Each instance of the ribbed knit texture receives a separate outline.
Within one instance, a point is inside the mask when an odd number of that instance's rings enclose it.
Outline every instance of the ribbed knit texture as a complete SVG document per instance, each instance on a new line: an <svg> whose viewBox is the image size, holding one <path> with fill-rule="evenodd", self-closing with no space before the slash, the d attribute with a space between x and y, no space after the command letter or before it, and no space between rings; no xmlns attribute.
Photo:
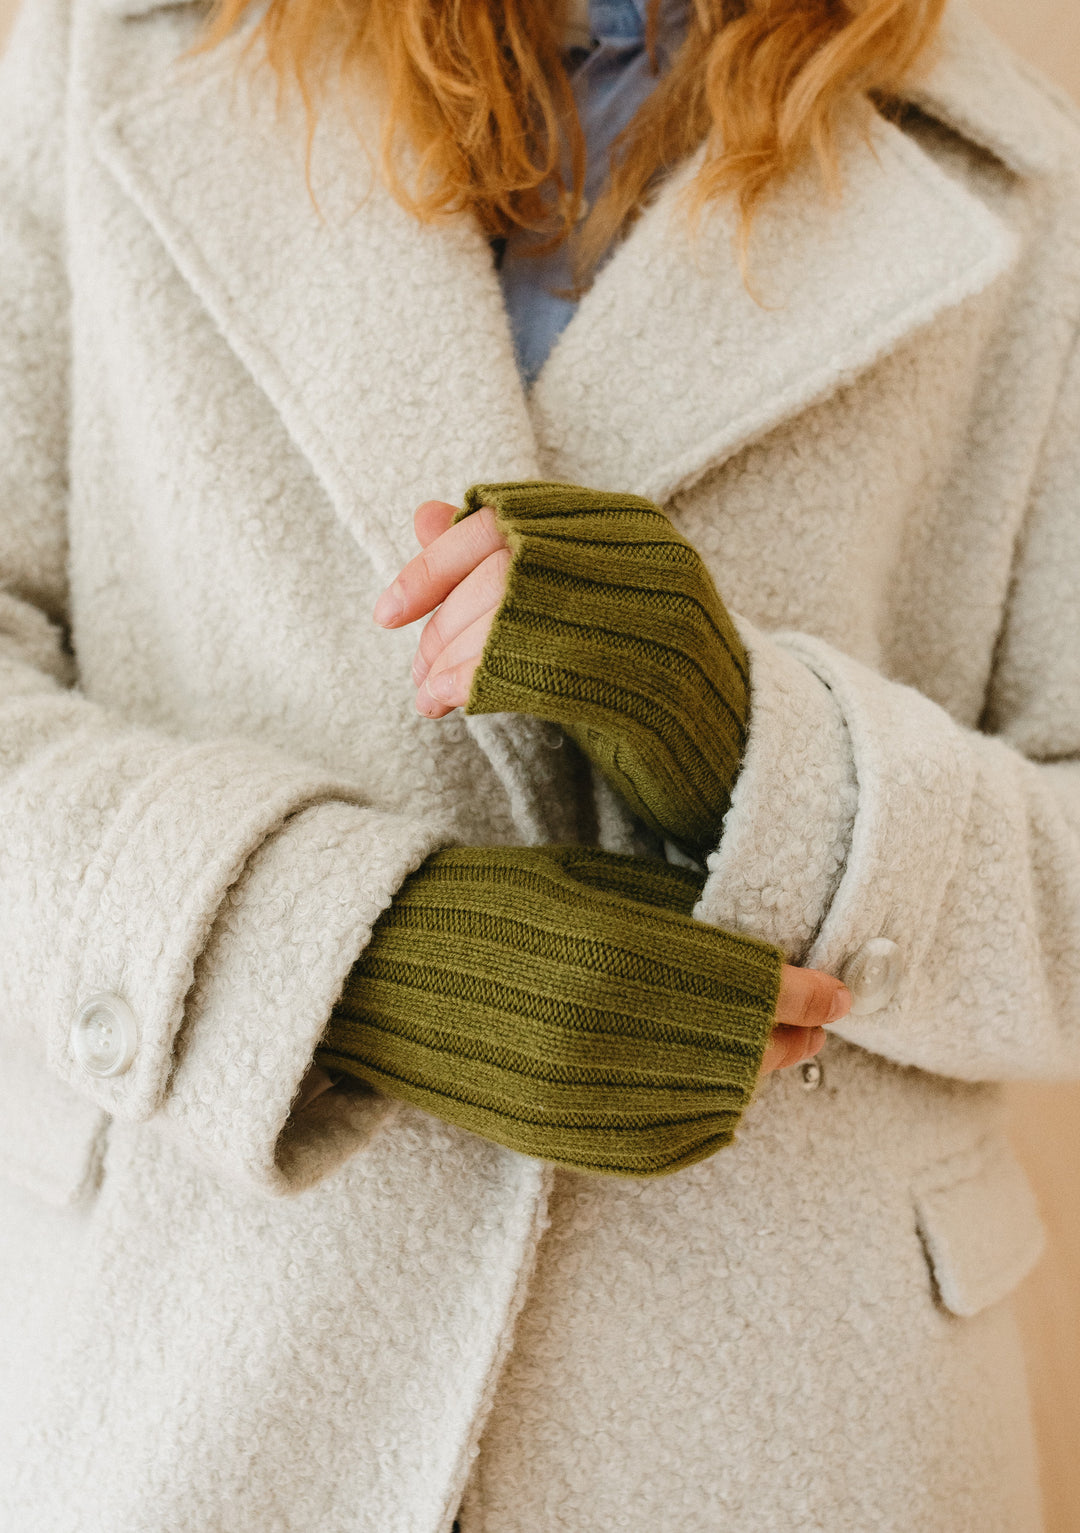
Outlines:
<svg viewBox="0 0 1080 1533"><path fill-rule="evenodd" d="M468 491L459 518L489 504L513 552L506 590L471 688L467 713L515 712L532 714L556 723L574 739L638 816L700 859L716 846L743 754L749 706L748 662L740 639L700 557L655 504L635 496L604 493L560 483L526 481L475 485Z"/></svg>
<svg viewBox="0 0 1080 1533"><path fill-rule="evenodd" d="M688 913L702 886L699 877L658 860L625 857L580 847L511 848L453 849L434 854L403 884L347 982L316 1058L324 1067L345 1072L465 1129L518 1151L580 1170L639 1177L664 1174L699 1161L729 1143L753 1092L777 1005L783 955L765 944L694 921Z"/></svg>

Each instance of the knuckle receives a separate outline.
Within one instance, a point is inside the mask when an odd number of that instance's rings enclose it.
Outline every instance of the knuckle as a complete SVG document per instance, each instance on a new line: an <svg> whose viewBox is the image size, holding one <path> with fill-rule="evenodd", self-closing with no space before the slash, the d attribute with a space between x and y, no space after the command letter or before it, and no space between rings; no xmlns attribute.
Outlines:
<svg viewBox="0 0 1080 1533"><path fill-rule="evenodd" d="M831 1004L832 984L828 976L816 971L810 971L811 975L810 982L806 988L803 1021L805 1026L809 1028L819 1026L827 1019Z"/></svg>
<svg viewBox="0 0 1080 1533"><path fill-rule="evenodd" d="M496 514L491 508L485 507L474 517L469 519L474 523L473 532L474 538L485 556L496 550L508 549L508 544L498 525Z"/></svg>
<svg viewBox="0 0 1080 1533"><path fill-rule="evenodd" d="M429 664L444 646L443 636L438 621L438 613L425 626L420 639L419 650L424 660Z"/></svg>
<svg viewBox="0 0 1080 1533"><path fill-rule="evenodd" d="M789 1002L784 1020L789 1025L800 1028L807 1026L812 1012L814 988L813 981L807 971L802 971Z"/></svg>
<svg viewBox="0 0 1080 1533"><path fill-rule="evenodd" d="M782 1025L774 1029L770 1040L769 1049L773 1056L773 1070L783 1070L797 1062L801 1048L801 1030L787 1025Z"/></svg>
<svg viewBox="0 0 1080 1533"><path fill-rule="evenodd" d="M425 549L407 566L403 574L416 575L424 583L432 583L437 576L437 565L429 549Z"/></svg>
<svg viewBox="0 0 1080 1533"><path fill-rule="evenodd" d="M492 553L485 562L486 587L488 592L496 601L500 600L505 589L512 557L509 550L504 548Z"/></svg>

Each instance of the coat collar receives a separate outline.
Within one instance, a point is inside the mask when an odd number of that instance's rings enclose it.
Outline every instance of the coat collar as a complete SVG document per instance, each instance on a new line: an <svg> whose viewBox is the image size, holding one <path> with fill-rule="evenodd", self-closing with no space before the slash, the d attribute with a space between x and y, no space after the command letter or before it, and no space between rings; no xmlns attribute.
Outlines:
<svg viewBox="0 0 1080 1533"><path fill-rule="evenodd" d="M1075 109L1065 96L1004 45L962 0L951 0L929 70L913 82L907 93L908 100L1003 162L1010 169L1024 178L1053 174L1063 159L1065 143L1075 140L1075 125L1065 132L1065 118L1075 119Z"/></svg>
<svg viewBox="0 0 1080 1533"><path fill-rule="evenodd" d="M237 37L112 109L99 126L97 151L158 233L172 258L311 462L348 525L386 575L412 554L411 507L430 495L456 500L469 481L550 474L666 498L755 437L850 379L917 327L991 283L1011 261L1015 244L1000 222L889 123L876 126L873 143L848 145L844 199L828 208L810 174L793 183L762 216L752 255L764 302L748 294L732 252L732 217L722 209L710 218L697 245L669 237L690 166L667 185L596 282L541 374L528 405L520 388L499 288L485 240L469 220L422 228L375 181L363 192L364 159L343 108L329 108L316 135L311 172L320 207L313 206L305 175L303 122L295 106L278 106L264 74L237 90ZM130 15L162 0L97 0ZM945 55L927 89L941 94Z"/></svg>
<svg viewBox="0 0 1080 1533"><path fill-rule="evenodd" d="M986 287L1011 264L1015 239L987 208L947 177L898 129L880 120L869 143L854 135L844 155L842 200L834 203L810 172L791 183L761 211L750 245L749 290L734 255L738 235L735 211L723 206L711 215L696 243L686 240L679 192L695 167L686 167L598 277L538 378L532 394L532 415L550 474L604 488L628 487L660 502L690 485L710 468L852 379L917 328Z"/></svg>

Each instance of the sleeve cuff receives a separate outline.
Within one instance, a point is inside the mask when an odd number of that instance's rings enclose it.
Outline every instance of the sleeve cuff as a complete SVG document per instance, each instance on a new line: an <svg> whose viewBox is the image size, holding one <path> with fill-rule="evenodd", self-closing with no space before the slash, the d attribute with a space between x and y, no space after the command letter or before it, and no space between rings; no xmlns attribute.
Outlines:
<svg viewBox="0 0 1080 1533"><path fill-rule="evenodd" d="M713 925L758 937L779 947L789 962L802 962L812 945L838 888L853 833L857 794L850 738L840 708L828 687L806 665L741 619L736 621L750 661L751 699L747 745L718 848L707 859L708 877L694 916Z"/></svg>
<svg viewBox="0 0 1080 1533"><path fill-rule="evenodd" d="M151 739L147 746L151 768L134 758L120 767L136 780L118 806L80 882L55 978L53 1002L48 1011L47 1044L50 1068L114 1117L135 1121L149 1117L162 1102L172 1061L172 1049L197 960L226 892L256 848L294 813L322 800L356 799L356 788L319 768L306 770L268 750L242 742L206 744L170 751ZM109 1050L89 1061L77 1018L94 996L117 1002L131 1034L128 1060L107 1070Z"/></svg>
<svg viewBox="0 0 1080 1533"><path fill-rule="evenodd" d="M84 1099L120 1121L146 1121L170 1102L170 1117L207 1137L207 1154L228 1161L248 1180L284 1178L274 1159L302 1153L284 1130L290 1104L345 973L366 939L364 932L402 879L439 838L430 824L361 807L357 785L245 741L205 743L177 749L148 736L140 758L133 739L105 787L117 804L92 859L81 875L43 1007L49 1067ZM330 1113L314 1103L309 1118L333 1138L345 1104ZM256 1072L234 1105L238 1082ZM253 1100L262 1092L267 1104L256 1112Z"/></svg>
<svg viewBox="0 0 1080 1533"><path fill-rule="evenodd" d="M166 1132L186 1140L192 1153L231 1177L270 1193L295 1192L320 1180L366 1141L392 1108L388 1101L347 1081L292 1116L292 1105L350 970L370 939L372 926L406 876L440 843L431 827L406 826L400 818L338 802L314 806L295 816L257 851L225 898L198 965L161 1121Z"/></svg>
<svg viewBox="0 0 1080 1533"><path fill-rule="evenodd" d="M748 748L719 849L708 859L709 876L695 915L723 927L747 932L775 943L790 960L845 978L856 999L852 1015L832 1030L852 1042L905 1062L939 1069L946 1060L941 1045L914 1056L913 1014L932 1020L942 998L930 982L944 901L959 866L971 813L976 758L961 728L944 710L911 688L889 680L822 641L799 633L766 637L742 626L751 661L752 701Z"/></svg>
<svg viewBox="0 0 1080 1533"><path fill-rule="evenodd" d="M853 1015L833 1029L843 1038L910 1063L915 1015L933 1018L942 1004L940 990L929 981L945 898L961 863L976 787L977 757L960 725L942 708L912 688L887 679L820 640L803 635L787 635L779 642L831 691L847 723L858 790L858 810L841 879L807 958L812 967L842 974L849 958L881 938L896 947L900 977L887 1000L864 1016ZM985 742L985 749L1000 753L998 742Z"/></svg>

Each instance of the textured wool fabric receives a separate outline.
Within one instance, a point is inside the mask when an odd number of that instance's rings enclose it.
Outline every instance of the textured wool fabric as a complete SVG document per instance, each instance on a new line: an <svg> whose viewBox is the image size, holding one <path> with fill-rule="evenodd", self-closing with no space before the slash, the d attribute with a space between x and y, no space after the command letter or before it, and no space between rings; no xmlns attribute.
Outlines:
<svg viewBox="0 0 1080 1533"><path fill-rule="evenodd" d="M304 177L304 120L261 73L237 90L240 47L190 56L205 10L144 0L24 0L0 74L0 715L0 1525L28 1533L443 1533L466 1500L464 1533L827 1530L831 1533L1028 1533L1038 1527L1022 1374L1002 1297L1039 1250L1021 1179L1003 1173L996 1080L1080 1071L1080 498L1080 134L1074 117L971 22L959 24L910 112L844 150L844 197L830 212L804 172L758 218L752 259L766 304L744 291L724 207L687 243L675 170L588 293L525 399L486 239L464 219L421 227L365 176L351 115L324 115L313 148L317 210ZM698 549L748 645L754 689L746 755L697 915L838 967L870 936L898 943L906 976L887 1010L843 1023L809 1082L797 1068L767 1077L730 1148L673 1177L642 1181L557 1171L348 1081L300 1113L289 1110L347 973L402 882L435 848L638 833L611 791L595 817L579 754L529 715L417 717L409 668L415 637L370 623L376 595L415 551L412 508L482 479L551 478L648 495ZM65 1050L71 1018L88 986L122 991L136 980L140 1049L128 1074L92 1082Z"/></svg>
<svg viewBox="0 0 1080 1533"><path fill-rule="evenodd" d="M700 556L656 505L637 496L596 491L561 483L530 481L471 486L458 518L490 505L513 553L505 590L467 701L469 713L523 712L555 722L575 740L640 819L701 858L716 845L741 762L750 703L746 651Z"/></svg>
<svg viewBox="0 0 1080 1533"><path fill-rule="evenodd" d="M729 1144L754 1090L775 1013L783 958L773 947L696 922L687 914L700 893L701 879L659 860L626 858L587 848L459 848L436 853L405 882L348 979L317 1057L324 1066L357 1076L380 1090L511 1149L579 1170L638 1177L666 1174L695 1163Z"/></svg>

